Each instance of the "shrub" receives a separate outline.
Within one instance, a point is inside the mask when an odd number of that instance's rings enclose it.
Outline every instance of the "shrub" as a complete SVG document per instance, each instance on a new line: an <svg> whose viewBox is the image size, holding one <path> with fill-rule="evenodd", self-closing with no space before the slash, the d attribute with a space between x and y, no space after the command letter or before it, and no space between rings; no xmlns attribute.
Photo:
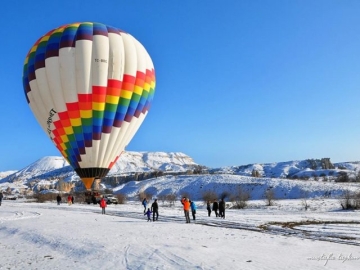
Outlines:
<svg viewBox="0 0 360 270"><path fill-rule="evenodd" d="M57 194L53 193L48 193L44 194L40 193L36 193L32 196L34 200L34 202L42 203L47 202L56 201Z"/></svg>
<svg viewBox="0 0 360 270"><path fill-rule="evenodd" d="M242 187L240 187L236 190L238 191L233 195L232 201L234 202L234 206L233 207L237 209L242 209L246 207L247 205L248 200L250 199L250 195L249 191L244 191Z"/></svg>
<svg viewBox="0 0 360 270"><path fill-rule="evenodd" d="M125 204L127 200L127 196L124 194L120 193L116 195L117 200L118 198L118 203L121 204Z"/></svg>
<svg viewBox="0 0 360 270"><path fill-rule="evenodd" d="M341 172L343 171L339 172L337 178L336 177L335 182L349 182L350 180L350 179L349 175L345 172Z"/></svg>
<svg viewBox="0 0 360 270"><path fill-rule="evenodd" d="M340 200L340 204L343 210L356 209L360 209L360 192L355 193L351 193L349 190L345 190L342 197Z"/></svg>

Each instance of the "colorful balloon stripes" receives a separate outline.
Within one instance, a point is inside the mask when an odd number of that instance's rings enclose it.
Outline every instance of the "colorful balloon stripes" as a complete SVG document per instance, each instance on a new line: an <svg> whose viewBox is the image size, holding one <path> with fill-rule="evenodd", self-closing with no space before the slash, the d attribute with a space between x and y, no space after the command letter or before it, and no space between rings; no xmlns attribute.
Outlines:
<svg viewBox="0 0 360 270"><path fill-rule="evenodd" d="M155 73L152 61L144 47L134 38L129 34L115 28L103 24L86 22L66 25L52 30L38 40L30 50L25 60L23 72L23 81L25 96L35 116L44 130L62 154L81 177L89 179L105 176L136 132L147 114L153 100L155 89Z"/></svg>

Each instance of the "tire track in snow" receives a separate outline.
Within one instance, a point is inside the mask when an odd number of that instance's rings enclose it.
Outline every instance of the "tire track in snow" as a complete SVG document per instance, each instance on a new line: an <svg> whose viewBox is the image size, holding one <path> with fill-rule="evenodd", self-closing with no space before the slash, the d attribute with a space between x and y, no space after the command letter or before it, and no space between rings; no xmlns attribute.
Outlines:
<svg viewBox="0 0 360 270"><path fill-rule="evenodd" d="M345 237L341 234L334 234L336 233L327 234L323 232L310 231L271 225L270 222L259 226L253 225L246 223L242 223L238 221L231 221L224 219L213 219L210 221L200 218L194 222L191 220L192 224L207 226L228 228L229 229L236 229L245 230L274 235L279 235L289 237L296 237L304 239L333 242L336 243L356 246L360 246L360 238L356 237L353 238ZM106 215L129 218L145 220L143 212L125 211L110 209L108 210ZM159 215L159 222L168 222L185 223L185 217L181 216L167 215ZM93 209L76 208L72 207L62 207L61 210L69 211L80 210L83 212L94 213L100 213L99 208ZM53 209L58 209L58 206L39 206L37 204L36 208Z"/></svg>
<svg viewBox="0 0 360 270"><path fill-rule="evenodd" d="M312 231L299 230L295 228L294 229L277 226L266 226L266 229L263 229L257 226L248 224L221 219L208 221L204 219L199 219L194 222L192 221L193 224L216 227L221 227L231 229L236 229L245 230L274 235L291 236L306 239L324 241L357 246L360 246L360 238L354 237L355 238L346 237L342 234L328 233ZM108 215L130 218L139 219L144 219L143 214L137 212L119 211L109 212ZM185 218L176 216L159 216L159 221L164 222L170 222L185 223Z"/></svg>

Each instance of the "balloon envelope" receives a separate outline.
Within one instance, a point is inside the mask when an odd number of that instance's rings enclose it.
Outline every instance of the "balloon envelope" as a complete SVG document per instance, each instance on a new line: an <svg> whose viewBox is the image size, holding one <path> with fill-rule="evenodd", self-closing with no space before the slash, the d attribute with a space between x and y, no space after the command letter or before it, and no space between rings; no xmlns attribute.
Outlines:
<svg viewBox="0 0 360 270"><path fill-rule="evenodd" d="M85 22L66 25L52 30L43 36L33 45L25 59L23 73L23 83L26 99L33 113L41 126L62 154L84 182L86 188L90 189L94 179L104 177L115 163L140 126L147 114L153 98L155 89L155 72L151 58L143 46L131 35L113 27L98 23Z"/></svg>

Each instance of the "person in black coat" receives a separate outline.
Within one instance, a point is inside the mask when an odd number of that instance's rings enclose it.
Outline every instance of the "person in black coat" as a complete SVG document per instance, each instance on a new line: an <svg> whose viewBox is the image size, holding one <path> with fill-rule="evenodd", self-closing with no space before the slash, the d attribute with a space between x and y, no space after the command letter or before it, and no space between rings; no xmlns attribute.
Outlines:
<svg viewBox="0 0 360 270"><path fill-rule="evenodd" d="M61 201L61 197L58 193L57 198L57 204L60 205Z"/></svg>
<svg viewBox="0 0 360 270"><path fill-rule="evenodd" d="M158 220L158 215L159 217L158 210L158 205L157 200L156 198L152 204L151 209L151 210L153 214L153 221Z"/></svg>
<svg viewBox="0 0 360 270"><path fill-rule="evenodd" d="M0 190L0 205L1 207L1 203L3 198L3 194Z"/></svg>
<svg viewBox="0 0 360 270"><path fill-rule="evenodd" d="M216 199L213 203L213 205L212 209L215 213L216 217L218 217L218 210L219 206L217 201Z"/></svg>
<svg viewBox="0 0 360 270"><path fill-rule="evenodd" d="M219 202L219 215L220 217L225 219L225 204L224 199L220 199L222 200Z"/></svg>
<svg viewBox="0 0 360 270"><path fill-rule="evenodd" d="M211 214L212 209L211 211L211 206L210 201L207 201L207 208L209 218Z"/></svg>

